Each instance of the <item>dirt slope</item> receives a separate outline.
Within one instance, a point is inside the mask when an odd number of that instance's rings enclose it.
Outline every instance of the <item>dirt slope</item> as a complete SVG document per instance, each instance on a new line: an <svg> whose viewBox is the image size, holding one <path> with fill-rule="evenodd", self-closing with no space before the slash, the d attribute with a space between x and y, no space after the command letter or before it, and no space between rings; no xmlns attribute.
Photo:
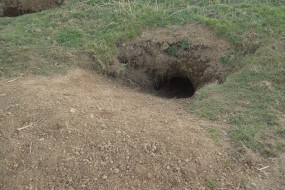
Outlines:
<svg viewBox="0 0 285 190"><path fill-rule="evenodd" d="M249 151L238 153L229 145L227 134L223 133L218 143L213 142L207 131L211 126L222 130L226 127L196 118L187 112L188 104L191 99L170 100L139 92L120 85L103 77L75 69L65 76L49 77L32 76L15 80L7 79L0 79L0 189L130 189L284 189L284 173L277 167L284 164L284 159L266 160L257 157ZM271 166L260 171L255 169L270 165Z"/></svg>

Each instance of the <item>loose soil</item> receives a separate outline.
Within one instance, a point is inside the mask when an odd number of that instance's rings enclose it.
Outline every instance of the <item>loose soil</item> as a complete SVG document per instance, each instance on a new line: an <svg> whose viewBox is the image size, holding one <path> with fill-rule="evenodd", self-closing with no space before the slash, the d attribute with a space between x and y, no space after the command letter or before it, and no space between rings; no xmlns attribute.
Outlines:
<svg viewBox="0 0 285 190"><path fill-rule="evenodd" d="M64 2L64 0L18 0L3 0L3 3L1 3L0 8L2 11L0 9L0 16L8 17L14 17L26 14L32 13L39 12L43 10L57 7L63 4Z"/></svg>
<svg viewBox="0 0 285 190"><path fill-rule="evenodd" d="M203 26L198 24L191 25L177 26L172 26L144 31L140 36L129 42L118 45L118 60L117 64L121 65L121 69L125 78L133 83L145 88L155 90L162 96L172 98L180 98L191 97L195 91L208 83L217 82L221 84L229 70L218 62L221 55L227 54L233 51L233 47L226 41L216 36L214 32Z"/></svg>
<svg viewBox="0 0 285 190"><path fill-rule="evenodd" d="M283 190L285 186L285 155L272 159L264 159L246 149L238 150L232 147L225 130L228 126L203 120L187 113L192 99L167 99L140 92L120 85L116 82L101 76L78 69L73 69L67 75L51 77L33 76L12 79L4 78L0 79L0 189L6 190L27 189L120 189L196 189L234 189ZM212 139L208 132L211 127L221 131L217 142Z"/></svg>

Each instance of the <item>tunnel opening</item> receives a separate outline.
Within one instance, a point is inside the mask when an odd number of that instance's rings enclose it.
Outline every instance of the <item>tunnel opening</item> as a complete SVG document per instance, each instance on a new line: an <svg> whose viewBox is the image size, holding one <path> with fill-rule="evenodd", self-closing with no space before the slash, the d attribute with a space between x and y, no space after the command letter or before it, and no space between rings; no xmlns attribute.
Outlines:
<svg viewBox="0 0 285 190"><path fill-rule="evenodd" d="M122 76L130 86L140 87L142 90L164 98L177 99L193 97L197 90L210 83L222 83L227 75L232 69L220 62L221 55L226 55L233 52L233 47L226 41L217 36L209 29L202 25L196 24L191 25L173 26L143 31L141 35L129 41L117 45L117 58L112 66L112 70L115 75Z"/></svg>
<svg viewBox="0 0 285 190"><path fill-rule="evenodd" d="M178 98L176 99L187 98L192 97L195 93L195 89L193 84L189 78L180 76L173 76L175 77L166 78L160 81L159 82L157 86L155 86L155 90L156 90L159 96L167 98Z"/></svg>

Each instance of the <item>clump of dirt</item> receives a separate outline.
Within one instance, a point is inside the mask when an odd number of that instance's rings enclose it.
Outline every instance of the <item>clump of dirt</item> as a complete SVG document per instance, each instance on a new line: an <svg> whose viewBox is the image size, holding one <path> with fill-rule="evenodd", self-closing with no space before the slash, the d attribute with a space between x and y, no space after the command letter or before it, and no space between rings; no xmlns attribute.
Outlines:
<svg viewBox="0 0 285 190"><path fill-rule="evenodd" d="M118 61L124 71L123 75L126 79L147 89L156 90L160 96L181 98L190 97L194 94L196 90L208 83L219 82L223 82L226 73L228 69L219 63L219 57L223 54L233 52L233 47L226 41L216 36L213 31L199 24L191 24L193 25L175 26L170 26L158 29L145 31L138 37L129 42L118 45Z"/></svg>
<svg viewBox="0 0 285 190"><path fill-rule="evenodd" d="M57 7L61 5L66 1L62 0L36 0L38 1L30 0L4 0L0 9L2 9L0 16L9 17L14 17L26 14L32 13L39 12L46 9L53 8Z"/></svg>

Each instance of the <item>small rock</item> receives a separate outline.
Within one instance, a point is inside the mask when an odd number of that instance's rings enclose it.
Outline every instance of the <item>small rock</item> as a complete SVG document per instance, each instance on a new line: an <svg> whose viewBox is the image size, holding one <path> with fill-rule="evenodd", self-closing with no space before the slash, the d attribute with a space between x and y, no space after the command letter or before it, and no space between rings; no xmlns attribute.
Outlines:
<svg viewBox="0 0 285 190"><path fill-rule="evenodd" d="M176 172L177 171L180 171L182 169L179 167L175 167Z"/></svg>
<svg viewBox="0 0 285 190"><path fill-rule="evenodd" d="M84 188L87 186L84 184L82 184L81 187Z"/></svg>
<svg viewBox="0 0 285 190"><path fill-rule="evenodd" d="M34 30L36 31L34 32L38 32L38 33L42 32L42 30L38 28Z"/></svg>
<svg viewBox="0 0 285 190"><path fill-rule="evenodd" d="M71 108L70 111L70 113L75 113L76 111L76 109L75 108Z"/></svg>
<svg viewBox="0 0 285 190"><path fill-rule="evenodd" d="M114 173L117 173L115 174L119 173L119 169L117 168L115 168L114 171Z"/></svg>
<svg viewBox="0 0 285 190"><path fill-rule="evenodd" d="M107 180L105 179L109 178L105 175L103 175L102 178L103 180Z"/></svg>
<svg viewBox="0 0 285 190"><path fill-rule="evenodd" d="M89 160L88 159L84 159L81 161L85 162L89 162Z"/></svg>

